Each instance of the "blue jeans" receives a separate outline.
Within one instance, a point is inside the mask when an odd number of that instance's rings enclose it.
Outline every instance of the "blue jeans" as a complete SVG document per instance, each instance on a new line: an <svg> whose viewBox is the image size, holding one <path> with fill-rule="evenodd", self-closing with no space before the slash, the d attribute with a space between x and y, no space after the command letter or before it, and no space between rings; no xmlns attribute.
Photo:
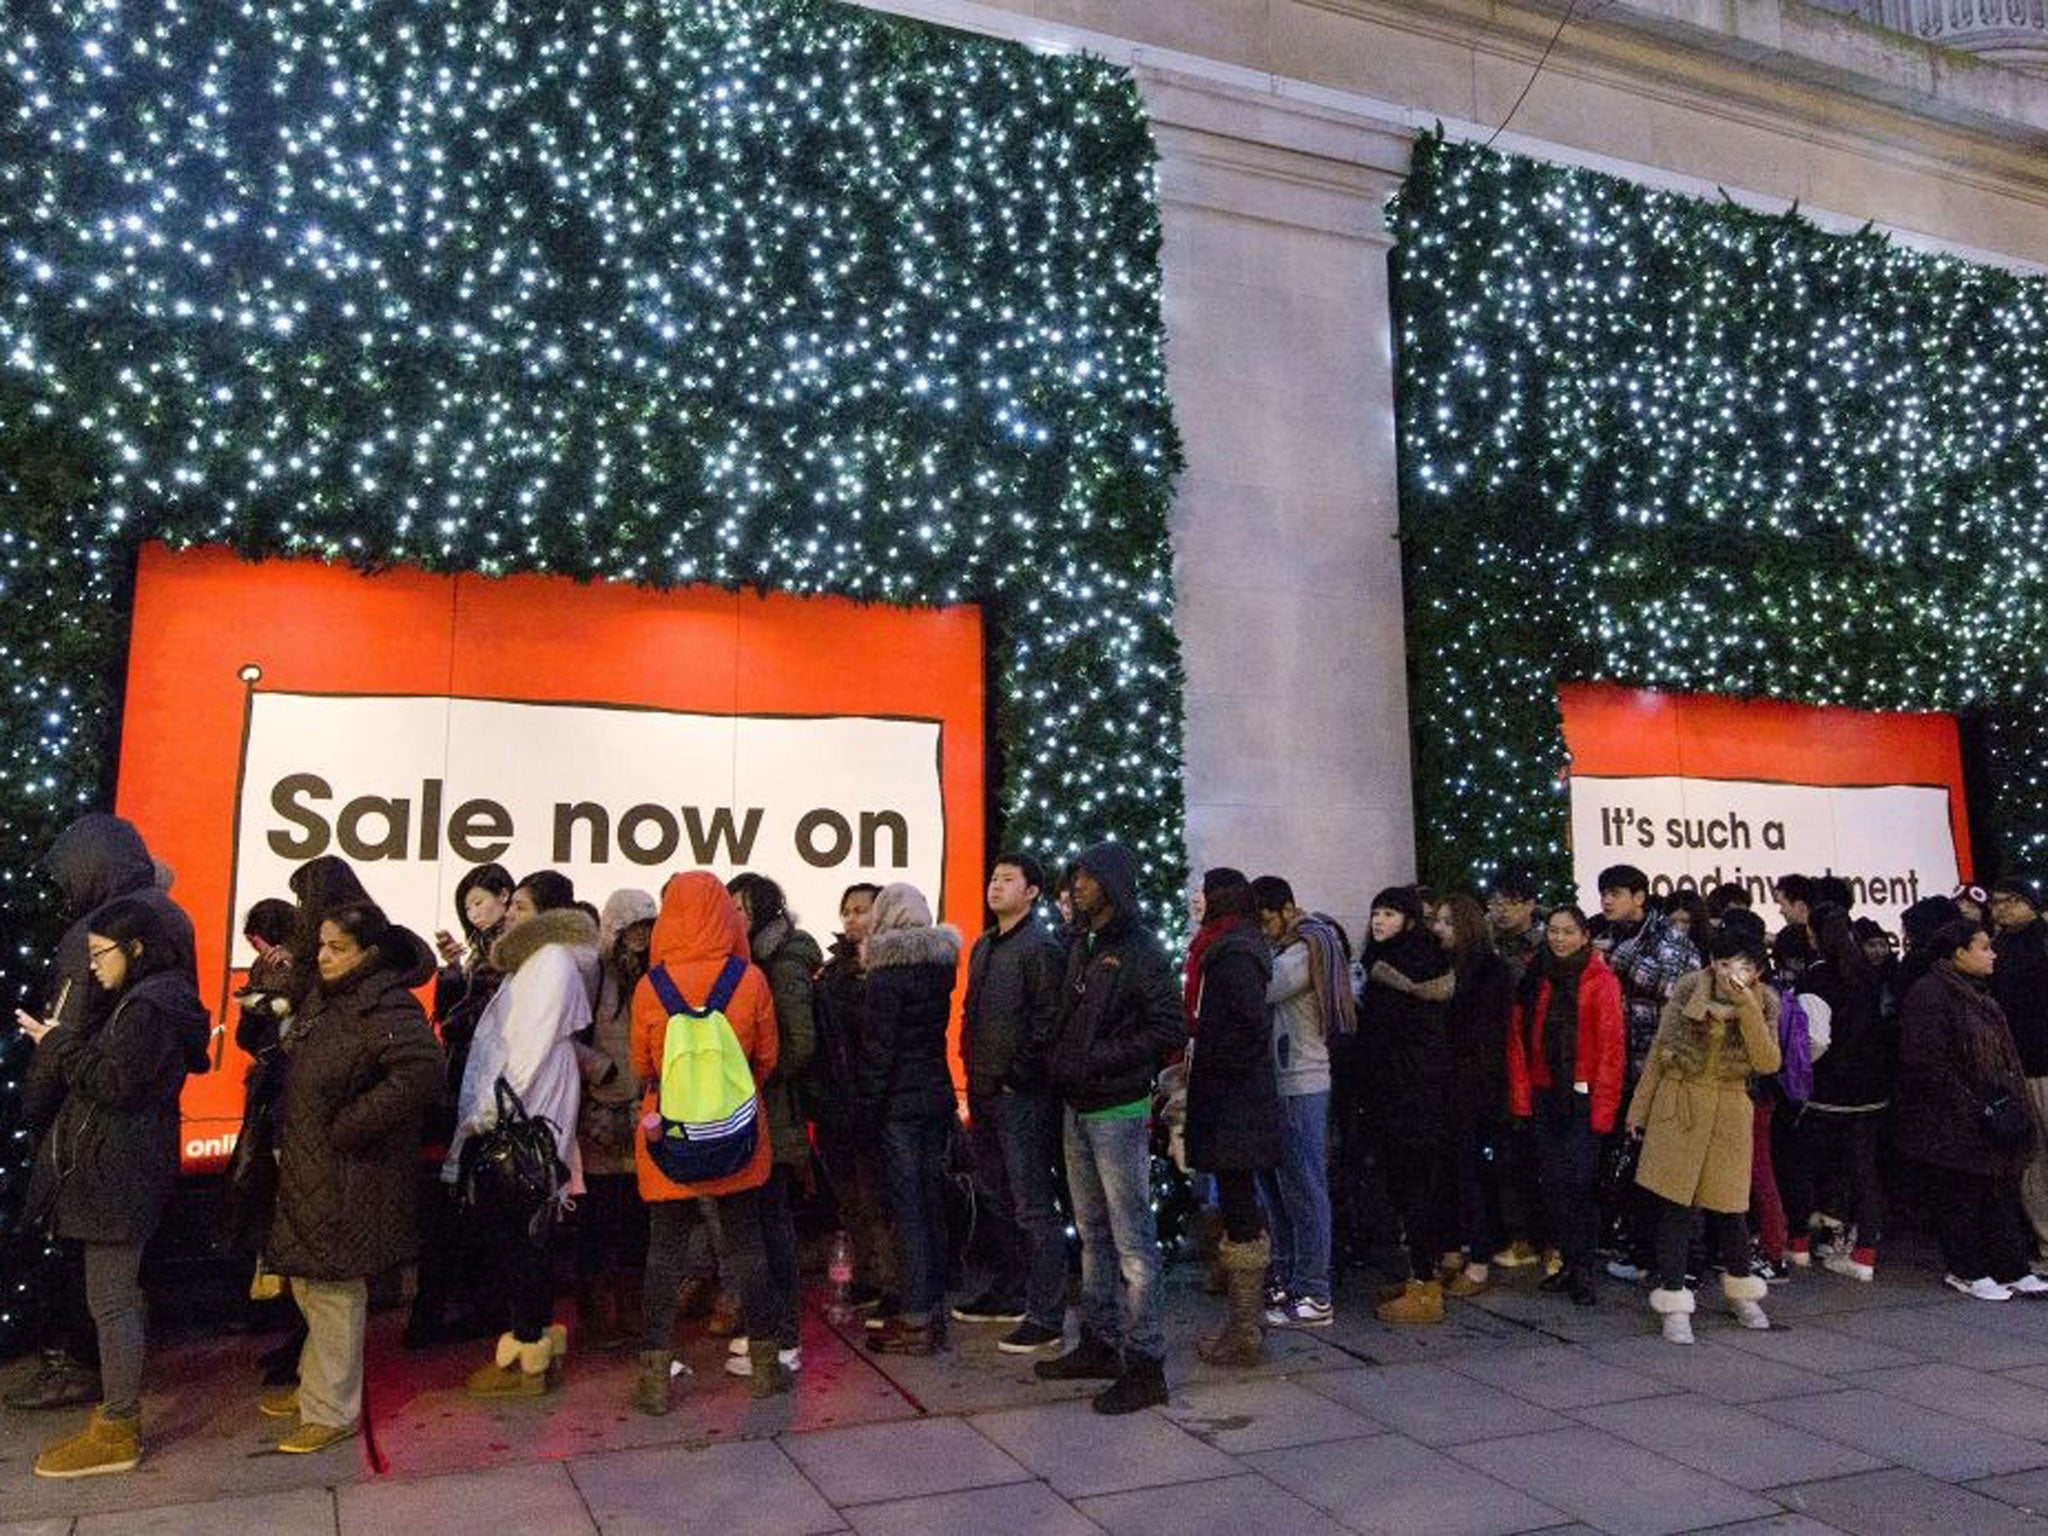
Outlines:
<svg viewBox="0 0 2048 1536"><path fill-rule="evenodd" d="M1329 1091L1281 1097L1280 1106L1282 1140L1281 1161L1276 1169L1259 1173L1259 1188L1267 1209L1272 1247L1272 1274L1289 1295L1328 1303L1331 1295L1331 1207L1328 1182Z"/></svg>
<svg viewBox="0 0 2048 1536"><path fill-rule="evenodd" d="M897 1229L901 1318L914 1324L930 1323L943 1305L948 1258L948 1230L944 1199L945 1163L949 1126L943 1116L886 1120L881 1127L891 1210Z"/></svg>
<svg viewBox="0 0 2048 1536"><path fill-rule="evenodd" d="M976 1166L988 1198L1000 1248L991 1288L1006 1300L1021 1301L1029 1322L1057 1331L1063 1320L1067 1271L1067 1246L1055 1202L1055 1165L1060 1109L1055 1100L1044 1095L1009 1092L978 1096L970 1101Z"/></svg>
<svg viewBox="0 0 2048 1536"><path fill-rule="evenodd" d="M1086 1121L1070 1108L1065 1112L1064 1137L1072 1215L1082 1242L1081 1320L1084 1327L1108 1345L1157 1360L1165 1354L1162 1265L1150 1197L1150 1123L1148 1117Z"/></svg>

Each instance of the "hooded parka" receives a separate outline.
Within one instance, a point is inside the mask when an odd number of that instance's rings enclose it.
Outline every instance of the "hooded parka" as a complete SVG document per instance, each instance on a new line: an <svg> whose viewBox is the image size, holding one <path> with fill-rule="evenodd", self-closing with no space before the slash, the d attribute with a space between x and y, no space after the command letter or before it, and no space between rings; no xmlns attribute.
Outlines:
<svg viewBox="0 0 2048 1536"><path fill-rule="evenodd" d="M1073 866L1099 883L1113 910L1108 921L1098 929L1075 928L1068 951L1060 1016L1051 1050L1049 1075L1052 1086L1078 1114L1110 1109L1149 1098L1158 1073L1187 1043L1180 983L1159 939L1139 921L1136 857L1121 844L1106 841L1082 852Z"/></svg>
<svg viewBox="0 0 2048 1536"><path fill-rule="evenodd" d="M744 920L736 902L716 876L702 870L672 876L666 886L650 943L649 967L662 966L685 1000L698 1007L708 998L727 959L736 956L749 963L724 1012L758 1088L776 1071L779 1044L771 992L765 976L751 961ZM771 1170L772 1137L761 1134L749 1165L728 1177L691 1184L676 1183L656 1168L643 1138L636 1142L636 1163L642 1200L659 1201L721 1196L759 1187L767 1181ZM632 1007L632 1057L638 1081L648 1086L642 1105L643 1115L657 1112L659 1079L669 1016L649 980L643 978L635 991Z"/></svg>
<svg viewBox="0 0 2048 1536"><path fill-rule="evenodd" d="M867 980L865 1016L858 1073L860 1117L867 1123L952 1117L957 1105L945 1047L963 937L952 924L934 926L920 896L909 888L890 885L877 895L874 911L875 929L861 946Z"/></svg>
<svg viewBox="0 0 2048 1536"><path fill-rule="evenodd" d="M796 928L785 913L769 920L748 940L755 961L768 980L774 1008L778 1038L777 1067L762 1091L771 1134L773 1161L780 1165L801 1169L809 1159L809 1144L797 1087L808 1078L819 1040L814 1007L814 984L825 958L812 935Z"/></svg>
<svg viewBox="0 0 2048 1536"><path fill-rule="evenodd" d="M286 1065L283 1118L279 1136L279 1187L265 1260L278 1274L332 1282L374 1276L413 1259L417 1250L416 1206L421 1122L441 1086L442 1056L414 991L434 975L434 958L422 939L405 928L394 927L356 968L337 982L319 984L293 1021L283 1043Z"/></svg>

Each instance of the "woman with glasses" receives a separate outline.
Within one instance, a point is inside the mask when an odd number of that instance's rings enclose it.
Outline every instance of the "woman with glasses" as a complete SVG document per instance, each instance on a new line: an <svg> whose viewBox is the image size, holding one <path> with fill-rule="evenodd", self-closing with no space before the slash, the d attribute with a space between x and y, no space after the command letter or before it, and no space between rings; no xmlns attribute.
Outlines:
<svg viewBox="0 0 2048 1536"><path fill-rule="evenodd" d="M64 1100L37 1153L26 1204L31 1223L47 1219L56 1237L83 1244L87 1300L100 1342L102 1400L83 1431L45 1447L33 1466L40 1477L69 1478L128 1471L140 1461L139 1394L145 1346L145 1309L139 1278L142 1250L161 1220L178 1173L181 1089L188 1073L206 1070L209 1025L180 946L160 910L137 898L118 898L93 913L85 950L95 986L116 1000L102 1021L64 1025L24 1018L19 1027L50 1060L43 1064L63 1086Z"/></svg>

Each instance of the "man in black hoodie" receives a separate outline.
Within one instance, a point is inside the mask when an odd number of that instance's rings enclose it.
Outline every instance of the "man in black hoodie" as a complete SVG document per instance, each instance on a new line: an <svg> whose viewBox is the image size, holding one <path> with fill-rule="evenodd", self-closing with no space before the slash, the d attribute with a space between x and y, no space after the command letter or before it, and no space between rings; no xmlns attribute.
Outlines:
<svg viewBox="0 0 2048 1536"><path fill-rule="evenodd" d="M1092 1400L1096 1412L1119 1414L1165 1403L1162 1267L1150 1197L1150 1119L1153 1079L1186 1042L1181 991L1162 943L1139 919L1136 858L1118 842L1103 842L1083 852L1072 866L1073 927L1058 1023L1050 1051L1048 1081L1065 1102L1064 1138L1071 1207L1083 1244L1080 1343L1074 1350L1034 1368L1042 1379L1110 1379L1112 1384Z"/></svg>
<svg viewBox="0 0 2048 1536"><path fill-rule="evenodd" d="M1994 940L1996 960L1990 983L1992 994L2006 1015L2036 1113L2048 1112L2048 923L2041 918L2043 895L2039 881L2025 876L2011 876L1995 882L1989 890L1989 914L1996 929ZM2022 1176L2022 1201L2041 1252L2048 1255L2048 1156L2037 1140L2036 1150Z"/></svg>
<svg viewBox="0 0 2048 1536"><path fill-rule="evenodd" d="M56 837L43 861L74 920L61 938L48 970L41 1009L26 1022L54 1024L89 1033L111 1013L113 997L93 982L87 939L92 916L117 898L133 896L155 911L181 970L196 981L194 934L189 916L157 886L157 866L134 824L111 814L96 812L81 816ZM86 1307L82 1250L76 1242L57 1242L46 1247L33 1288L39 1309L35 1325L43 1360L39 1373L3 1399L9 1410L60 1409L99 1401L96 1336ZM66 1095L53 1052L36 1052L24 1092L23 1119L38 1139L49 1132Z"/></svg>

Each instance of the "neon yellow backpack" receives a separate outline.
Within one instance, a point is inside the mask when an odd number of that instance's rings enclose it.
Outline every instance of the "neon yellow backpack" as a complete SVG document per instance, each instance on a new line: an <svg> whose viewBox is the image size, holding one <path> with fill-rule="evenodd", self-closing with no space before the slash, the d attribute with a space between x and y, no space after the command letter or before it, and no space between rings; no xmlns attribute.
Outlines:
<svg viewBox="0 0 2048 1536"><path fill-rule="evenodd" d="M660 1172L675 1182L693 1184L728 1177L749 1166L760 1137L760 1108L751 1068L725 1012L747 969L745 961L729 956L702 1008L693 1008L662 965L654 967L647 977L669 1018L664 1036L657 1102L660 1124L645 1127L650 1156Z"/></svg>

